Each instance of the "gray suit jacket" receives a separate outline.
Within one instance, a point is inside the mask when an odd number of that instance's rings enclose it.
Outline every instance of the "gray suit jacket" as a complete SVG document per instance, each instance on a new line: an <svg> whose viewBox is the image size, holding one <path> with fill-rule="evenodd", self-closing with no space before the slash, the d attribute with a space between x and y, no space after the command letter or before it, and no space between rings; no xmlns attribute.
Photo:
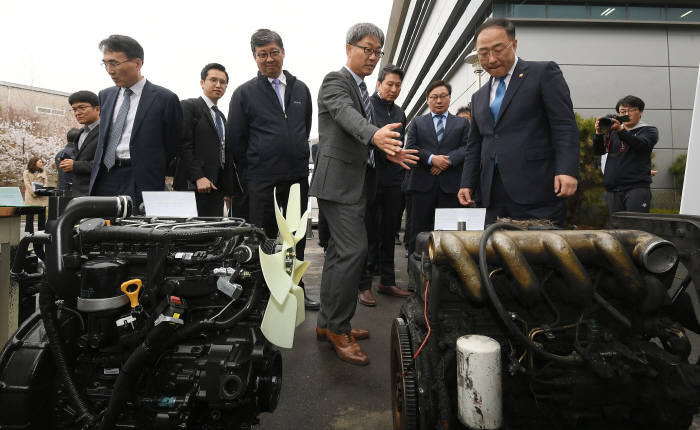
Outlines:
<svg viewBox="0 0 700 430"><path fill-rule="evenodd" d="M374 188L374 175L370 178L366 178L368 157L373 135L379 129L376 125L367 121L359 88L350 72L343 67L341 70L327 74L324 79L318 95L319 149L317 162L310 187L309 194L318 198L344 204L357 204L363 195L365 180L371 181L370 187Z"/></svg>

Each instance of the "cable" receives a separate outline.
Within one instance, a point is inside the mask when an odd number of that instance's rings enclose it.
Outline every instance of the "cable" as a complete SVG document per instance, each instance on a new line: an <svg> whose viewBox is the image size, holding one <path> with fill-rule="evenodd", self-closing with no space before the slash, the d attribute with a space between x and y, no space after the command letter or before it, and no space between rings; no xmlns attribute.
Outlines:
<svg viewBox="0 0 700 430"><path fill-rule="evenodd" d="M430 280L427 280L424 298L424 318L427 325L428 329L426 336L418 349L414 355L413 360L415 360L421 352L429 337L431 333L431 327L427 315L427 307L428 293L430 284Z"/></svg>

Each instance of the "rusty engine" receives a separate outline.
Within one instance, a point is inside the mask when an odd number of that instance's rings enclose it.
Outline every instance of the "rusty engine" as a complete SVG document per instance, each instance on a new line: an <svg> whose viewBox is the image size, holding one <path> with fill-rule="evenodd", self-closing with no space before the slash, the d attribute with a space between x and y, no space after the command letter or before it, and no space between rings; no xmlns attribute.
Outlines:
<svg viewBox="0 0 700 430"><path fill-rule="evenodd" d="M392 327L391 372L394 429L641 429L688 429L700 403L700 368L689 360L692 346L685 329L698 331L697 298L690 275L680 284L677 273L696 270L697 244L679 250L668 221L650 225L666 238L647 232L627 229L586 231L542 229L524 230L511 224L496 223L483 231L432 232L419 235L415 253L409 259L410 286L417 293L404 304ZM678 224L693 230L697 238L699 220L674 220ZM463 351L460 343L472 342L474 349ZM491 364L482 364L486 357L496 351ZM631 224L619 217L617 227Z"/></svg>

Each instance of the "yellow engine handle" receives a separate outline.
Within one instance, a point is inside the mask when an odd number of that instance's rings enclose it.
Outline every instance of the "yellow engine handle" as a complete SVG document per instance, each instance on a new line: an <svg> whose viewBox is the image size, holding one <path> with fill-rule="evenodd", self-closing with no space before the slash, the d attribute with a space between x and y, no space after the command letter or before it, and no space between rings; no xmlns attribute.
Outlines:
<svg viewBox="0 0 700 430"><path fill-rule="evenodd" d="M132 308L139 306L138 296L140 291L142 287L142 281L139 279L132 279L122 283L120 288L123 293L129 298ZM136 289L131 289L128 287L134 286L132 285L136 285Z"/></svg>

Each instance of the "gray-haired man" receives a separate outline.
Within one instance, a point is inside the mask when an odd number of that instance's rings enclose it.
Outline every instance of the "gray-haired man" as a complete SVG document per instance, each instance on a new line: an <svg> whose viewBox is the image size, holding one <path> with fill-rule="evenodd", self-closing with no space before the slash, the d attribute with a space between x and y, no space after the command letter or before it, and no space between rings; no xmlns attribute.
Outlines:
<svg viewBox="0 0 700 430"><path fill-rule="evenodd" d="M363 78L372 73L383 53L384 34L377 26L367 23L353 25L348 31L346 41L347 63L341 70L326 74L318 95L319 121L319 150L317 164L310 188L310 194L317 197L320 209L326 216L331 233L327 248L321 283L321 305L316 332L319 339L329 339L339 358L352 364L365 365L370 361L355 340L370 336L367 330L351 329L350 321L356 309L359 282L364 272L367 250L367 237L364 220L369 191L374 191L374 151L385 151L388 160L409 168L405 163L416 164L415 151L402 150L399 132L394 131L401 123L388 124L382 128L376 127L368 90Z"/></svg>
<svg viewBox="0 0 700 430"><path fill-rule="evenodd" d="M301 187L301 211L305 210L308 198L308 176L309 148L308 141L312 120L312 102L308 87L289 72L282 69L285 53L282 40L278 33L267 29L259 29L251 37L251 49L259 71L256 77L238 87L234 92L230 103L228 121L226 126L227 140L231 147L243 187L247 192L249 208L248 220L264 229L268 237L276 237L278 232L274 208L273 189L279 205L286 209L291 184L299 183ZM296 246L297 257L303 261L305 245L305 237ZM319 309L319 303L308 298L305 293L305 307L309 310Z"/></svg>

